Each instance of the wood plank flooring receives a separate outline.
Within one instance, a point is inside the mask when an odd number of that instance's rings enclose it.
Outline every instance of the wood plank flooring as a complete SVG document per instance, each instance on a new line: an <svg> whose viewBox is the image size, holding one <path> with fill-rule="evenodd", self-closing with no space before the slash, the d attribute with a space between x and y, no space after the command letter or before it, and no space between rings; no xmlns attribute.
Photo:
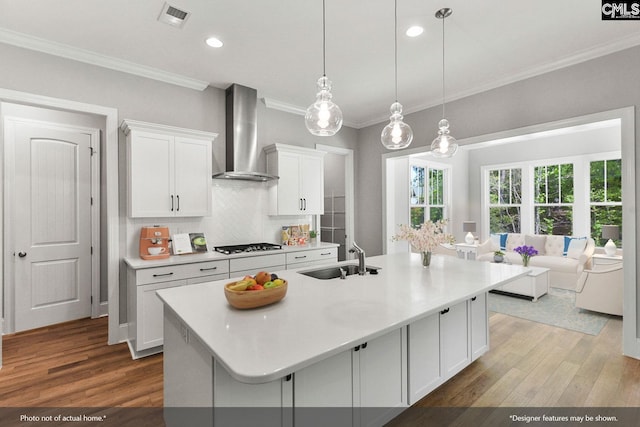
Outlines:
<svg viewBox="0 0 640 427"><path fill-rule="evenodd" d="M126 344L107 345L108 319L104 317L97 319L84 319L10 335L3 336L3 366L0 370L0 407L161 407L163 402L162 381L162 354L133 361Z"/></svg>
<svg viewBox="0 0 640 427"><path fill-rule="evenodd" d="M499 314L490 316L491 350L463 371L413 406L420 407L596 407L619 406L640 407L640 361L621 355L622 321L611 319L598 336L592 336ZM161 407L163 402L162 385L162 354L132 361L126 344L107 346L107 318L81 320L3 337L3 367L0 371L0 407Z"/></svg>

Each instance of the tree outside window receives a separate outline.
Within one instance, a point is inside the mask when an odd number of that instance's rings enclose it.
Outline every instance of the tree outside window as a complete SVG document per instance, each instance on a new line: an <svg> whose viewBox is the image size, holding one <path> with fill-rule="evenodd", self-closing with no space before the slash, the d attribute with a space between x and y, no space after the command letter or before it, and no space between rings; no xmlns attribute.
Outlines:
<svg viewBox="0 0 640 427"><path fill-rule="evenodd" d="M618 225L622 230L622 165L621 159L614 159L612 160L603 160L590 162L590 212L591 234L595 241L597 246L603 246L606 242L602 237L602 225ZM622 233L620 233L620 239L614 242L617 247L622 247Z"/></svg>
<svg viewBox="0 0 640 427"><path fill-rule="evenodd" d="M445 210L445 185L444 181L445 175L445 170L427 166L411 165L410 202L410 222L413 227L418 227L427 220L436 221L444 218Z"/></svg>
<svg viewBox="0 0 640 427"><path fill-rule="evenodd" d="M573 225L574 181L573 164L567 164L536 166L534 170L534 226L535 234L564 235L572 235Z"/></svg>
<svg viewBox="0 0 640 427"><path fill-rule="evenodd" d="M489 209L490 233L520 233L521 227L522 182L522 170L519 168L511 169L498 169L489 171Z"/></svg>

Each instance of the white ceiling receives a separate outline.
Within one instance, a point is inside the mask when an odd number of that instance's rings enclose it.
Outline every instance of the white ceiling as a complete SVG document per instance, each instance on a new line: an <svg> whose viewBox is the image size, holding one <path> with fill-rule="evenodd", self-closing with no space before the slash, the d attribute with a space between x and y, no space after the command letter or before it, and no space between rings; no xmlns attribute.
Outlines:
<svg viewBox="0 0 640 427"><path fill-rule="evenodd" d="M259 96L302 110L315 100L315 81L322 75L322 1L315 0L168 0L168 4L192 13L182 30L156 21L165 0L0 0L0 41L67 55L70 47L79 48L81 56L91 63L92 57L87 51L100 54L99 58L114 58L141 65L148 71L160 70L198 80L220 89L237 82L258 89ZM398 0L398 99L410 113L442 102L442 21L433 16L440 7L452 7L453 15L445 20L447 101L640 44L640 24L636 21L601 21L601 0L481 0ZM394 0L326 0L327 75L333 82L334 101L342 108L347 125L361 127L385 120L394 97ZM415 23L426 27L423 35L413 40L404 35L404 30ZM212 34L221 38L225 44L220 50L207 47L203 41ZM42 39L57 43L50 47Z"/></svg>

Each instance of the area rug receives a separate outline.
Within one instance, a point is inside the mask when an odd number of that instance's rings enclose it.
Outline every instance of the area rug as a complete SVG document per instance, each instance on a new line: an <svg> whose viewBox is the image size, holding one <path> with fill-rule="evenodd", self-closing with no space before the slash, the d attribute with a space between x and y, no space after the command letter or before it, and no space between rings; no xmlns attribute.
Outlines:
<svg viewBox="0 0 640 427"><path fill-rule="evenodd" d="M610 315L593 312L575 307L575 292L556 288L549 288L549 293L539 298L537 302L512 296L490 293L488 301L489 310L537 322L593 335L598 335L608 320L615 317Z"/></svg>

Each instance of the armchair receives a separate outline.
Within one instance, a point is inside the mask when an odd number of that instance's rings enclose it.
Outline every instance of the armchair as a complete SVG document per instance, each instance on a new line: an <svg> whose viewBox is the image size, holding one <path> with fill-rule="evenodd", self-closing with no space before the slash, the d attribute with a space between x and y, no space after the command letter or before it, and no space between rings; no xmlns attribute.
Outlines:
<svg viewBox="0 0 640 427"><path fill-rule="evenodd" d="M621 262L611 267L599 270L584 270L578 280L576 290L576 296L575 305L576 307L598 312L620 316L623 314L623 267Z"/></svg>

